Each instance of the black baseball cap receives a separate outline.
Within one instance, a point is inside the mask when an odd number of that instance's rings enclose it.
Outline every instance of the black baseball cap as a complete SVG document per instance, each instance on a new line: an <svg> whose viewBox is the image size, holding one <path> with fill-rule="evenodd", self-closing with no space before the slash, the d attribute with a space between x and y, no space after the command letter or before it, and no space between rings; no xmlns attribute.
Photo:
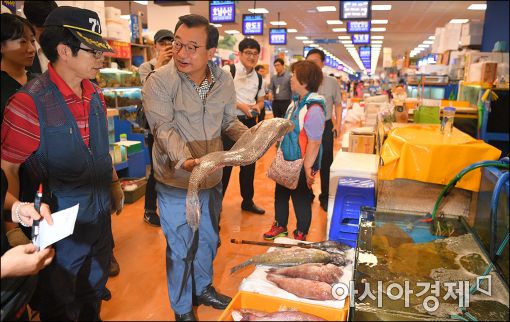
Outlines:
<svg viewBox="0 0 510 322"><path fill-rule="evenodd" d="M169 30L165 29L160 29L162 30L157 31L154 37L154 42L159 42L159 41L164 39L167 38L171 39L173 42L174 38L174 34Z"/></svg>
<svg viewBox="0 0 510 322"><path fill-rule="evenodd" d="M53 10L46 19L44 26L59 26L67 28L79 41L94 50L105 52L113 52L113 50L109 44L102 38L100 20L96 12L90 10L67 6L62 6Z"/></svg>

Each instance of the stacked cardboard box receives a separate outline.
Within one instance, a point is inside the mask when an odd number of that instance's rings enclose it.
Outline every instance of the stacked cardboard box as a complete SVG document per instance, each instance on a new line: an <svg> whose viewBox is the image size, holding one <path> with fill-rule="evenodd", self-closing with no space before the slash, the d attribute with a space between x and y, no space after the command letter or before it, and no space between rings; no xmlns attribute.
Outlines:
<svg viewBox="0 0 510 322"><path fill-rule="evenodd" d="M461 39L460 44L462 47L466 46L481 45L482 41L483 28L483 24L480 22L471 22L462 24L461 33Z"/></svg>

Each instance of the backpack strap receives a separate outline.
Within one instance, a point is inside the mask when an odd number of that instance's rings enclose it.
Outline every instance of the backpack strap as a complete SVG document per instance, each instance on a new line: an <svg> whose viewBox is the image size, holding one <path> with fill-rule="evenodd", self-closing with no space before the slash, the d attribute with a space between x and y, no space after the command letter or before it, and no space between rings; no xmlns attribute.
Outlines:
<svg viewBox="0 0 510 322"><path fill-rule="evenodd" d="M261 89L262 85L262 76L256 72L256 73L258 77L258 86L257 91L255 96L255 100L256 102L258 98L258 94Z"/></svg>
<svg viewBox="0 0 510 322"><path fill-rule="evenodd" d="M235 64L230 64L229 67L230 68L230 72L232 76L233 80L235 78L236 70Z"/></svg>

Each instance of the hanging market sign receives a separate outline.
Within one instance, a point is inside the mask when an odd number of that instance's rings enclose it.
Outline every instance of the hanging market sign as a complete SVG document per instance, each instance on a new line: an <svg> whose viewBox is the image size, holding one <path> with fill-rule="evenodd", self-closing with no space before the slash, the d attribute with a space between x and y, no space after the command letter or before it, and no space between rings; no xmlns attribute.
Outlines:
<svg viewBox="0 0 510 322"><path fill-rule="evenodd" d="M362 45L370 44L370 34L366 33L362 33L364 34L353 34L351 35L352 43L355 44L360 44L358 45L364 44Z"/></svg>
<svg viewBox="0 0 510 322"><path fill-rule="evenodd" d="M209 1L209 21L212 23L224 23L235 22L235 1Z"/></svg>
<svg viewBox="0 0 510 322"><path fill-rule="evenodd" d="M340 13L340 20L371 20L371 1L340 1L339 11Z"/></svg>
<svg viewBox="0 0 510 322"><path fill-rule="evenodd" d="M369 33L370 31L371 22L369 21L347 21L346 24L346 29L348 33Z"/></svg>
<svg viewBox="0 0 510 322"><path fill-rule="evenodd" d="M269 44L272 45L286 45L287 43L287 29L285 28L270 28L269 31Z"/></svg>
<svg viewBox="0 0 510 322"><path fill-rule="evenodd" d="M263 15L259 14L243 14L242 33L244 35L263 35Z"/></svg>

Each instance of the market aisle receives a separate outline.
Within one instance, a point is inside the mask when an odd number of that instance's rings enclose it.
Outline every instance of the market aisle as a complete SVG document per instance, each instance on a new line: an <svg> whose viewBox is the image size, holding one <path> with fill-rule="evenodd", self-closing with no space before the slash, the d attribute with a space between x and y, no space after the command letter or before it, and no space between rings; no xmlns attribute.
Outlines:
<svg viewBox="0 0 510 322"><path fill-rule="evenodd" d="M152 227L143 222L144 199L142 198L135 203L126 205L120 216L113 216L112 220L113 232L116 246L114 252L121 268L119 275L109 279L107 286L111 290L112 300L103 303L101 316L103 320L174 320L174 315L170 308L167 293L165 265L165 238L160 228ZM253 268L244 269L231 276L229 272L230 268L246 260L252 256L266 251L267 247L244 245L235 245L230 243L231 238L262 241L262 233L269 229L274 219L274 182L266 177L266 172L275 154L275 149L271 148L262 159L257 162L255 184L255 203L266 210L266 215L257 215L241 211L240 206L241 199L239 189L238 177L239 171L238 167L234 168L223 206L220 235L222 243L214 264L214 284L217 290L232 297L236 294L238 287L242 280L252 272ZM314 186L315 199L312 208L313 214L312 223L308 237L308 241L320 241L324 239L326 227L326 213L320 208L318 198L320 183L318 179ZM201 320L217 320L222 311L200 305L196 311L197 317ZM291 233L295 228L295 218L291 205L288 229ZM335 152L340 147L336 143Z"/></svg>

